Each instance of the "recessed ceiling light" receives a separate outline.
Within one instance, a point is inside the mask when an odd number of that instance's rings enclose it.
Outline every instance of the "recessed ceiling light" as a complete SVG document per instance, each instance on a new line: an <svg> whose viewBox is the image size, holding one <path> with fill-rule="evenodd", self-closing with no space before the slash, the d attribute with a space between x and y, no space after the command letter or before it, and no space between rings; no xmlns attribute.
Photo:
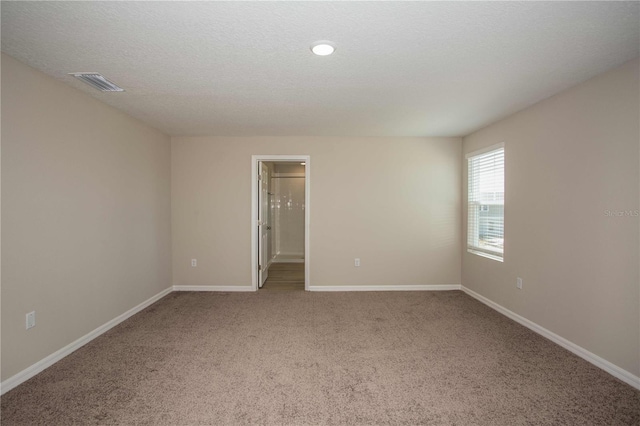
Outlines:
<svg viewBox="0 0 640 426"><path fill-rule="evenodd" d="M336 50L332 42L324 40L315 42L311 46L311 51L315 54L319 56L325 56L330 55Z"/></svg>
<svg viewBox="0 0 640 426"><path fill-rule="evenodd" d="M304 165L302 166L306 165L306 162L301 162L300 165Z"/></svg>
<svg viewBox="0 0 640 426"><path fill-rule="evenodd" d="M69 73L73 76L88 84L97 89L104 92L121 92L125 90L123 89L107 79L99 73L91 72L89 73Z"/></svg>

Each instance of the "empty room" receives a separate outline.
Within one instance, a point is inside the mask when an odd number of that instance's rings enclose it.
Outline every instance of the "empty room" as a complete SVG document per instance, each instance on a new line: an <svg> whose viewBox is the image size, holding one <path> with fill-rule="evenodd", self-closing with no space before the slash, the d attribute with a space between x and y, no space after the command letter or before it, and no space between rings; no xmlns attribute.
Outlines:
<svg viewBox="0 0 640 426"><path fill-rule="evenodd" d="M640 425L640 2L356 2L1 1L1 346L0 421L3 425L134 424L173 425L333 425L410 424L455 425Z"/></svg>

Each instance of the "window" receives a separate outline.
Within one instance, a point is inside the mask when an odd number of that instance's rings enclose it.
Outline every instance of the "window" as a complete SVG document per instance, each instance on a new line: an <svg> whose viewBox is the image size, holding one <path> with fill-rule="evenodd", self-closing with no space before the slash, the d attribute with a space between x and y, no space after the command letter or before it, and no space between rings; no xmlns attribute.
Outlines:
<svg viewBox="0 0 640 426"><path fill-rule="evenodd" d="M480 151L473 152L467 155L468 165L468 216L467 239L467 251L476 254L494 259L503 262L504 246L504 144L499 144Z"/></svg>

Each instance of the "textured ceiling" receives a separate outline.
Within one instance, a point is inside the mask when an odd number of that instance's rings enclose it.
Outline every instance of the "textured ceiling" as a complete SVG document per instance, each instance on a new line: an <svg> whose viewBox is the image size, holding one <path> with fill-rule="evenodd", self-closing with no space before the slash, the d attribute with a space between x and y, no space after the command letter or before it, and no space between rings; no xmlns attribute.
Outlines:
<svg viewBox="0 0 640 426"><path fill-rule="evenodd" d="M639 55L640 2L118 2L1 2L2 51L171 135L462 136ZM100 93L66 74L79 71L98 71L127 90L122 93ZM330 57L317 57L309 52L310 44L323 38L334 42L338 50Z"/></svg>

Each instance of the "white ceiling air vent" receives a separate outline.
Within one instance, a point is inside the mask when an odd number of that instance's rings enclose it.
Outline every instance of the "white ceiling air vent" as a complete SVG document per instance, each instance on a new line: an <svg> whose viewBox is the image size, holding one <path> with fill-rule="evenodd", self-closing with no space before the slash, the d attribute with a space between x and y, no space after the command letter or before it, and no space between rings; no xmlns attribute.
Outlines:
<svg viewBox="0 0 640 426"><path fill-rule="evenodd" d="M104 92L122 92L125 90L118 86L107 79L99 73L91 72L86 72L82 73L69 73L73 76L88 84L97 89Z"/></svg>

